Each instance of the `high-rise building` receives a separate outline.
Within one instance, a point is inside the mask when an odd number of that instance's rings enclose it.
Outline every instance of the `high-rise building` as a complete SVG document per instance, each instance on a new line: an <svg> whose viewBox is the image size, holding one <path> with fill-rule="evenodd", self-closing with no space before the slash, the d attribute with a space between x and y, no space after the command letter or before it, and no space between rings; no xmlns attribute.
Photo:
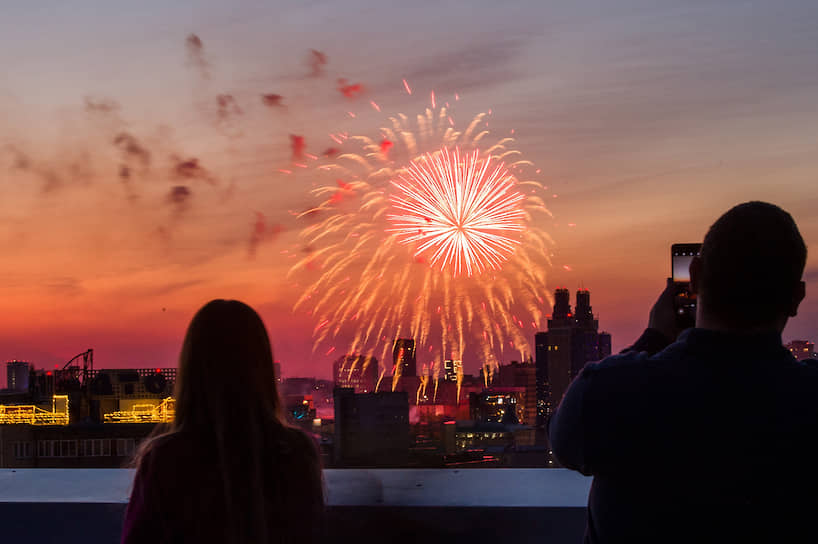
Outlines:
<svg viewBox="0 0 818 544"><path fill-rule="evenodd" d="M590 292L586 289L581 289L577 291L576 296L575 320L578 327L596 330L598 327L598 322L594 317L590 303Z"/></svg>
<svg viewBox="0 0 818 544"><path fill-rule="evenodd" d="M815 347L814 343L804 340L793 340L785 346L792 353L796 360L818 360L818 355L815 351Z"/></svg>
<svg viewBox="0 0 818 544"><path fill-rule="evenodd" d="M334 392L334 409L335 413L334 430L334 458L336 466L391 467L406 467L410 443L409 408L409 395L405 392L385 392L362 394L355 394L352 388L336 388Z"/></svg>
<svg viewBox="0 0 818 544"><path fill-rule="evenodd" d="M534 362L521 362L513 361L508 365L502 365L498 368L495 383L500 387L510 387L521 388L522 392L519 399L520 405L520 414L519 422L528 425L535 425L537 421L538 406L536 368Z"/></svg>
<svg viewBox="0 0 818 544"><path fill-rule="evenodd" d="M15 360L7 362L7 389L17 392L26 392L29 388L29 375L31 367L29 362Z"/></svg>
<svg viewBox="0 0 818 544"><path fill-rule="evenodd" d="M611 334L607 332L599 332L598 342L599 360L604 359L612 354L612 347Z"/></svg>
<svg viewBox="0 0 818 544"><path fill-rule="evenodd" d="M552 315L548 322L548 331L535 334L535 338L538 387L538 414L540 422L544 423L558 404L572 380L581 370L587 362L599 360L610 354L611 338L609 333L598 333L598 321L595 317L590 302L590 292L586 289L579 289L576 295L576 314L571 311L569 290L563 288L555 290L555 301Z"/></svg>
<svg viewBox="0 0 818 544"><path fill-rule="evenodd" d="M590 292L586 289L579 289L576 294L576 310L574 318L574 332L572 341L571 370L570 375L571 379L579 373L588 361L596 361L600 359L599 351L598 320L594 317L590 301Z"/></svg>
<svg viewBox="0 0 818 544"><path fill-rule="evenodd" d="M520 398L525 396L522 388L508 387L496 388L492 387L479 393L470 393L469 400L471 419L477 421L487 423L494 423L519 424L524 417L524 409Z"/></svg>
<svg viewBox="0 0 818 544"><path fill-rule="evenodd" d="M539 332L535 334L535 356L536 378L537 418L537 426L544 425L550 416L552 409L550 405L550 384L548 374L548 358L547 349L548 345L548 332Z"/></svg>
<svg viewBox="0 0 818 544"><path fill-rule="evenodd" d="M345 355L335 361L333 367L333 374L335 382L335 387L350 388L354 389L355 393L371 393L375 391L376 384L379 376L377 359L369 356L355 355Z"/></svg>
<svg viewBox="0 0 818 544"><path fill-rule="evenodd" d="M555 291L555 301L552 315L548 322L548 330L546 334L546 349L545 353L550 390L550 401L554 410L567 389L572 378L574 337L576 328L576 321L570 307L570 295L568 289L560 288Z"/></svg>
<svg viewBox="0 0 818 544"><path fill-rule="evenodd" d="M417 376L417 372L415 348L415 341L411 338L398 338L395 342L393 350L393 356L394 372L398 373L402 376Z"/></svg>
<svg viewBox="0 0 818 544"><path fill-rule="evenodd" d="M448 359L444 361L444 380L450 382L456 382L458 374L462 374L462 360Z"/></svg>

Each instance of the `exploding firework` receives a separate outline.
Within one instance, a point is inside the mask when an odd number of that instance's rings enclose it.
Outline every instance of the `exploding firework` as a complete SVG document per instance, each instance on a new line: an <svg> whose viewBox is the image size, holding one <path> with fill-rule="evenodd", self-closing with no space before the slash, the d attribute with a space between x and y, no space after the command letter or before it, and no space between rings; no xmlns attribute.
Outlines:
<svg viewBox="0 0 818 544"><path fill-rule="evenodd" d="M410 337L416 340L418 363L439 369L444 358L462 359L466 348L483 364L496 364L506 352L530 354L529 341L545 316L546 279L551 239L540 225L549 214L542 197L544 189L539 182L520 178L531 163L521 158L521 152L510 148L514 140L507 137L487 146L486 114L478 114L463 132L457 131L446 106L417 116L416 126L403 114L393 117L378 138L330 135L343 147L332 163L318 167L331 180L312 191L320 204L301 215L313 222L300 233L310 252L289 271L302 277L314 270L317 276L296 303L296 309L307 308L318 324L314 331L316 349L320 344L348 342L347 351L390 360L395 338ZM388 154L382 150L381 141L392 142Z"/></svg>
<svg viewBox="0 0 818 544"><path fill-rule="evenodd" d="M465 274L481 273L487 268L498 270L519 245L519 241L511 236L525 230L523 211L520 204L526 197L514 190L515 178L501 165L492 168L491 159L480 160L477 149L462 158L458 148L452 154L445 147L436 154L429 153L409 165L405 174L399 174L399 181L393 183L397 192L390 197L392 206L401 213L387 215L394 227L386 231L395 233L402 244L418 243L414 257L420 257L428 250L432 250L430 260L433 265L439 264L442 272L448 265L456 277Z"/></svg>

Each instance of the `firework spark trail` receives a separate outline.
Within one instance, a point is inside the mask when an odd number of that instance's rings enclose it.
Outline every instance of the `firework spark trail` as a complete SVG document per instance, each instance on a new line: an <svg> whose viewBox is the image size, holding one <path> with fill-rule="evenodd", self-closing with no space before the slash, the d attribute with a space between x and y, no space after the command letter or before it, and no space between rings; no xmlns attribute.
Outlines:
<svg viewBox="0 0 818 544"><path fill-rule="evenodd" d="M393 369L393 373L392 386L391 391L394 392L397 388L399 382L402 375L402 364L396 364Z"/></svg>
<svg viewBox="0 0 818 544"><path fill-rule="evenodd" d="M419 377L420 378L418 388L416 394L416 404L420 404L420 400L421 396L425 396L426 392L426 387L429 379L428 368L424 365L423 365L421 373Z"/></svg>
<svg viewBox="0 0 818 544"><path fill-rule="evenodd" d="M487 388L492 384L494 379L495 373L499 366L498 361L488 360L483 363L482 368L482 372L484 380L484 386Z"/></svg>
<svg viewBox="0 0 818 544"><path fill-rule="evenodd" d="M459 405L460 399L461 389L464 375L462 367L462 363L456 370L456 404Z"/></svg>
<svg viewBox="0 0 818 544"><path fill-rule="evenodd" d="M440 368L441 366L439 361L437 361L432 363L433 365L434 390L433 399L433 404L437 404L436 403L438 388L440 373Z"/></svg>
<svg viewBox="0 0 818 544"><path fill-rule="evenodd" d="M489 132L480 128L485 114L477 115L462 133L449 126L447 109L427 110L416 118L416 129L405 114L392 115L378 138L348 136L334 163L321 165L317 173L331 177L332 182L312 190L320 204L302 214L305 218L321 211L321 220L304 228L301 235L306 245L317 249L294 265L289 275L306 273L319 262L321 272L296 303L296 310L308 305L317 322L333 323L315 330L315 346L350 335L349 352L376 357L381 361L389 360L395 337L414 337L419 351L433 345L432 361L441 360L444 353L461 360L466 345L479 345L476 355L484 361L497 361L506 350L528 352L529 337L545 315L547 303L546 270L550 265L549 253L552 238L536 223L550 214L545 206L541 183L518 178L526 164L510 146L514 141L508 137L489 145L482 144ZM402 180L411 179L413 167L429 169L427 181L442 195L451 194L458 205L447 211L452 218L457 210L470 211L492 199L507 207L502 244L476 246L467 254L472 261L471 276L464 256L460 259L462 275L455 274L456 254L442 249L435 262L435 248L418 251L421 240L401 242L388 215L395 213L395 199L408 201L418 189ZM467 183L457 189L457 181L493 177L502 190L485 195L483 200L473 195ZM442 172L465 172L469 175L457 177L449 193L433 179L435 161L442 163ZM342 207L333 201L339 177L344 179L349 192ZM415 213L411 222L422 230L431 228L421 214ZM523 329L509 317L512 313L533 324L531 330ZM381 151L379 142L385 139L393 143L388 156ZM499 252L494 260L484 260L478 250ZM403 369L394 367L392 390L396 388ZM447 215L439 210L430 219ZM452 251L469 247L453 244ZM383 366L378 387L388 367ZM426 195L428 207L436 204ZM462 382L458 378L458 402ZM357 154L349 147L360 146ZM405 183L406 191L396 189Z"/></svg>
<svg viewBox="0 0 818 544"><path fill-rule="evenodd" d="M382 381L386 371L386 367L384 365L381 369L379 377L376 384L374 392L376 393L380 390L379 389L381 382Z"/></svg>

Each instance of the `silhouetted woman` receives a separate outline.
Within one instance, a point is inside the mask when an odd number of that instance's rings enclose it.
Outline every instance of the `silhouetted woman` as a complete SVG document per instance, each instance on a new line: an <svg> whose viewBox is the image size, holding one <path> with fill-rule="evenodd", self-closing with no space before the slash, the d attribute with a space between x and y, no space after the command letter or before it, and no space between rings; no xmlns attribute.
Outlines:
<svg viewBox="0 0 818 544"><path fill-rule="evenodd" d="M122 544L219 542L231 544L313 542L322 524L323 492L319 459L314 443L300 431L290 428L282 421L274 375L272 351L264 324L254 310L239 301L214 300L205 305L194 317L188 329L181 352L176 390L176 415L168 431L146 441L136 460L138 468L125 518L122 539Z"/></svg>

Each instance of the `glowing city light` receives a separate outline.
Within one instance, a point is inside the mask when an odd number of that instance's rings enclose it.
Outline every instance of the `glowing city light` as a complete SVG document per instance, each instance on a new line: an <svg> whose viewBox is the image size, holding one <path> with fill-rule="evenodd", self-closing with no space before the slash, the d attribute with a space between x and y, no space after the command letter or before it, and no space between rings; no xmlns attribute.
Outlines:
<svg viewBox="0 0 818 544"><path fill-rule="evenodd" d="M35 405L0 405L0 424L56 425L69 425L69 402L68 395L52 395L52 410L47 410ZM49 370L48 375L52 374Z"/></svg>

